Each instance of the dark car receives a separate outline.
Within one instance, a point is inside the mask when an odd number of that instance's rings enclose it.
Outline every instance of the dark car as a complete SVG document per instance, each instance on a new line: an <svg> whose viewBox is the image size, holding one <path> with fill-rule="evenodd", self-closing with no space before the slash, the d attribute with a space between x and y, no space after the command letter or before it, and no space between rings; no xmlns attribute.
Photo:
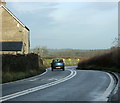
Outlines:
<svg viewBox="0 0 120 103"><path fill-rule="evenodd" d="M65 66L64 61L63 59L53 59L51 65L51 69L53 72L53 69L62 69L64 71L65 70Z"/></svg>

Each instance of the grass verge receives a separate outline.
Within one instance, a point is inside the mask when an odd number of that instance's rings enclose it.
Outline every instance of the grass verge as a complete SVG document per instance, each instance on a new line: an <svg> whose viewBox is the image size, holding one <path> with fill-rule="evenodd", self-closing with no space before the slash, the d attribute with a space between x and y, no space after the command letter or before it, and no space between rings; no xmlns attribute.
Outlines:
<svg viewBox="0 0 120 103"><path fill-rule="evenodd" d="M2 83L5 83L15 81L22 79L23 79L34 76L38 75L46 71L44 70L46 69L41 69L37 71L35 70L31 70L24 72L3 72L2 75Z"/></svg>
<svg viewBox="0 0 120 103"><path fill-rule="evenodd" d="M110 52L111 53L104 54L100 56L96 56L91 58L90 59L79 62L78 65L77 69L84 70L97 70L108 71L120 73L120 48L116 48L116 49Z"/></svg>
<svg viewBox="0 0 120 103"><path fill-rule="evenodd" d="M2 57L2 83L5 83L14 81L30 77L37 75L38 75L44 72L46 67L44 66L42 62L43 62L40 56L36 54L30 53L32 54L23 55L25 54L19 54L15 55L9 54L3 54Z"/></svg>

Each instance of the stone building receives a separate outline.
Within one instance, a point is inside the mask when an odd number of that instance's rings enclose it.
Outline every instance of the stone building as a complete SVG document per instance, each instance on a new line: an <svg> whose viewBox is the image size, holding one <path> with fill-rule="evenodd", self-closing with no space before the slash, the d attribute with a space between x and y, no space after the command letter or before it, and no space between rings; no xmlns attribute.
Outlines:
<svg viewBox="0 0 120 103"><path fill-rule="evenodd" d="M6 6L6 2L4 0L0 0L0 44L2 47L0 49L0 55L1 53L4 54L27 54L29 53L30 45L30 30L10 11Z"/></svg>

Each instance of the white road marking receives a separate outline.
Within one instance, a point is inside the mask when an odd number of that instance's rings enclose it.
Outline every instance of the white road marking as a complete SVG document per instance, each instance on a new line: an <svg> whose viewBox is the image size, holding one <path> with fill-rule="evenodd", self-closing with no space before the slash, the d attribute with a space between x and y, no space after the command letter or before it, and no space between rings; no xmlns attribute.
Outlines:
<svg viewBox="0 0 120 103"><path fill-rule="evenodd" d="M40 78L37 78L33 79L28 81L35 81L39 79Z"/></svg>
<svg viewBox="0 0 120 103"><path fill-rule="evenodd" d="M18 97L24 95L37 91L43 89L50 87L63 82L68 80L72 78L76 75L76 71L75 70L71 70L67 69L71 72L70 75L67 76L63 78L53 82L42 85L35 87L25 90L15 93L5 96L4 96L0 98L0 102L4 101Z"/></svg>
<svg viewBox="0 0 120 103"><path fill-rule="evenodd" d="M51 78L47 80L51 81L54 80L60 80L55 78Z"/></svg>
<svg viewBox="0 0 120 103"><path fill-rule="evenodd" d="M108 87L104 93L103 93L101 97L97 98L97 101L108 101L108 98L112 91L114 87L114 80L112 76L108 73L106 73L110 78L111 81Z"/></svg>

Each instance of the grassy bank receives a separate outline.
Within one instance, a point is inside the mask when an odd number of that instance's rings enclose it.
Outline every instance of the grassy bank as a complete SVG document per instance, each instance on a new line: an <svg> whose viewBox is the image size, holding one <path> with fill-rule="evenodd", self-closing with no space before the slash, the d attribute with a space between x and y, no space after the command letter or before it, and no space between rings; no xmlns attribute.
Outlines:
<svg viewBox="0 0 120 103"><path fill-rule="evenodd" d="M108 53L104 54L100 56L96 56L86 60L79 62L78 65L77 69L86 70L96 70L109 71L116 72L120 73L120 48L115 48L115 49Z"/></svg>
<svg viewBox="0 0 120 103"><path fill-rule="evenodd" d="M30 77L41 74L41 73L45 72L45 69L41 69L38 71L34 70L30 70L27 72L3 72L2 75L2 83L4 83L18 80Z"/></svg>
<svg viewBox="0 0 120 103"><path fill-rule="evenodd" d="M43 61L42 60L37 54L32 54L22 55L18 54L20 55L16 55L4 54L6 55L2 55L2 83L4 83L18 80L23 79L29 77L30 77L40 74L44 72L46 67L43 65Z"/></svg>

